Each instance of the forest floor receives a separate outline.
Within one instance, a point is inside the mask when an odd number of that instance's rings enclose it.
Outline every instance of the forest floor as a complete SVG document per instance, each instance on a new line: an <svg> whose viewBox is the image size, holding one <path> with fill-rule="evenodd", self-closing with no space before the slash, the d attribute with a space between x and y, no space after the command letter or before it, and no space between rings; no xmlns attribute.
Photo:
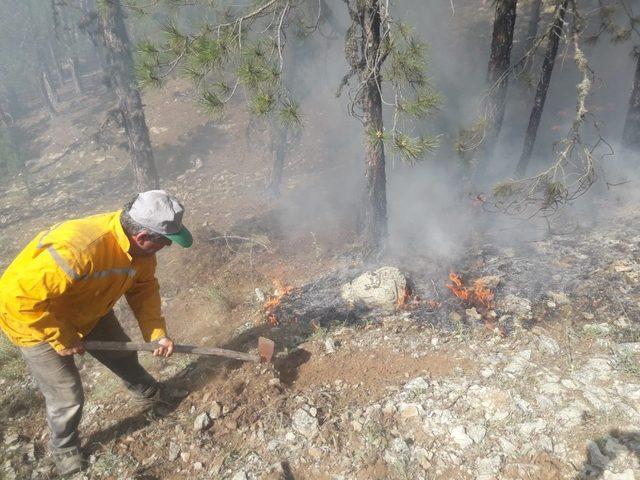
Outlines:
<svg viewBox="0 0 640 480"><path fill-rule="evenodd" d="M134 405L113 375L87 356L78 360L87 396L81 431L90 466L80 478L131 479L225 478L236 479L553 479L576 478L632 479L640 473L640 210L623 202L609 207L599 220L582 221L568 234L548 233L528 242L506 244L477 234L448 259L405 254L387 261L410 277L421 300L393 311L356 311L331 307L305 316L305 295L327 295L327 304L334 305L341 285L367 269L353 255L356 239L347 181L352 169L336 141L338 126L319 115L303 134L304 149L292 145L281 199L269 199L264 192L270 157L261 133L245 134L247 119L237 110L222 123L203 118L188 100L185 86L179 83L145 95L147 118L163 185L183 200L196 242L189 251L172 247L158 254L163 310L176 341L254 351L258 334L276 339L277 354L271 366L176 355L165 362L141 353L141 360L176 396L161 417ZM54 119L34 110L25 123L34 160L28 162L30 199L23 184L3 181L0 205L0 265L3 269L35 233L63 219L120 208L133 189L124 138L118 127L96 134L110 100L104 94L63 100L60 116ZM42 399L14 350L5 345L0 352L0 477L5 478L53 478L53 463L46 452L47 430ZM495 301L484 318L445 288L452 269L467 281L492 276ZM275 280L296 288L282 300L277 326L268 325L261 293L273 294ZM118 316L133 333L134 322L125 305L118 305Z"/></svg>

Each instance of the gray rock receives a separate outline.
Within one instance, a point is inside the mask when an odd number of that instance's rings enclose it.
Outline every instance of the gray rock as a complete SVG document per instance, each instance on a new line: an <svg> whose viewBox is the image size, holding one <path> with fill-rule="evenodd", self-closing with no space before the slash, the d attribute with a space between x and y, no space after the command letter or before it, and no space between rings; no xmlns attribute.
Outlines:
<svg viewBox="0 0 640 480"><path fill-rule="evenodd" d="M538 348L541 353L545 355L554 356L560 354L560 346L558 342L554 339L545 335L541 335L538 340Z"/></svg>
<svg viewBox="0 0 640 480"><path fill-rule="evenodd" d="M242 470L237 472L236 472L231 479L232 480L248 480L248 477L246 472Z"/></svg>
<svg viewBox="0 0 640 480"><path fill-rule="evenodd" d="M406 277L396 267L383 267L373 272L370 271L366 272L349 283L342 286L341 295L345 302L353 304L363 304L370 307L377 307L389 310L395 309L401 296L406 291L407 285Z"/></svg>
<svg viewBox="0 0 640 480"><path fill-rule="evenodd" d="M532 309L530 300L512 294L511 293L498 301L496 307L503 312L511 314L521 320L530 320L532 317Z"/></svg>
<svg viewBox="0 0 640 480"><path fill-rule="evenodd" d="M587 441L587 451L589 462L592 466L602 469L609 463L609 458L602 454L597 444L592 441Z"/></svg>
<svg viewBox="0 0 640 480"><path fill-rule="evenodd" d="M181 451L180 445L173 441L171 441L169 447L169 453L168 457L169 461L173 462L173 461L177 460L180 455Z"/></svg>
<svg viewBox="0 0 640 480"><path fill-rule="evenodd" d="M567 305L570 304L570 301L566 294L562 292L558 293L550 291L549 292L548 290L547 295L556 305L561 306Z"/></svg>
<svg viewBox="0 0 640 480"><path fill-rule="evenodd" d="M194 431L198 432L203 431L210 427L212 424L212 420L207 412L203 412L195 418L194 423Z"/></svg>
<svg viewBox="0 0 640 480"><path fill-rule="evenodd" d="M472 283L480 282L487 288L493 290L498 287L501 281L501 277L500 277L496 275L488 275L490 276L485 276L477 279Z"/></svg>
<svg viewBox="0 0 640 480"><path fill-rule="evenodd" d="M294 430L308 438L314 437L318 432L318 420L313 416L304 408L298 408L292 416L292 426Z"/></svg>

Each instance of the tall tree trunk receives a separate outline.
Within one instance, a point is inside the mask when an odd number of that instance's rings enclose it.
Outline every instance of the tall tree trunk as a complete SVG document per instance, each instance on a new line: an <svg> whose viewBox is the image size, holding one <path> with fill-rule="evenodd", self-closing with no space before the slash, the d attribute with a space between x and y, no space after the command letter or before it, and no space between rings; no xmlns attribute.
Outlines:
<svg viewBox="0 0 640 480"><path fill-rule="evenodd" d="M50 38L48 42L49 44L49 51L51 59L51 64L56 77L58 87L62 88L64 84L64 78L62 68L58 56L53 47L53 38Z"/></svg>
<svg viewBox="0 0 640 480"><path fill-rule="evenodd" d="M525 173L531 157L543 111L550 82L552 75L561 37L563 35L566 12L569 0L563 0L556 13L554 23L550 32L541 74L536 93L525 138L523 151L515 173L517 177L522 177Z"/></svg>
<svg viewBox="0 0 640 480"><path fill-rule="evenodd" d="M103 0L100 12L102 20L103 32L109 61L110 75L117 96L124 121L135 179L136 186L139 191L159 188L159 180L151 147L148 130L140 94L135 80L133 60L129 46L129 41L124 22L122 8L119 0Z"/></svg>
<svg viewBox="0 0 640 480"><path fill-rule="evenodd" d="M484 156L488 158L492 154L498 139L504 118L508 81L508 76L507 72L510 66L510 61L516 17L517 0L497 0L492 39L490 59L488 66L487 81L490 92L487 100L485 120L486 120L485 141L483 148Z"/></svg>
<svg viewBox="0 0 640 480"><path fill-rule="evenodd" d="M102 31L101 19L96 10L93 2L88 0L80 0L80 9L82 13L82 17L78 23L78 27L80 31L88 35L94 48L94 58L103 76L102 80L108 90L111 90L111 85L110 74L108 66L107 54Z"/></svg>
<svg viewBox="0 0 640 480"><path fill-rule="evenodd" d="M52 87L46 71L42 70L39 75L39 81L41 93L45 106L51 115L57 115L57 111L55 106L56 102L54 98L54 91Z"/></svg>
<svg viewBox="0 0 640 480"><path fill-rule="evenodd" d="M531 9L528 24L527 35L524 46L524 53L526 53L532 49L536 40L541 16L543 0L533 0L531 5Z"/></svg>
<svg viewBox="0 0 640 480"><path fill-rule="evenodd" d="M51 4L53 12L54 22L54 27L55 35L59 45L61 44L64 48L72 79L76 93L80 95L83 91L82 84L78 72L77 34L76 30L71 23L69 19L68 10L69 6L67 4L65 9L60 7L64 6L56 0L52 0Z"/></svg>
<svg viewBox="0 0 640 480"><path fill-rule="evenodd" d="M382 137L384 131L382 111L382 101L379 86L382 82L380 71L380 64L366 65L361 72L361 79L364 83L362 102L364 130L365 168L365 196L363 216L363 228L364 252L365 258L374 258L382 254L386 246L388 230L387 214L386 179L384 145ZM369 0L362 5L363 58L372 59L379 59L381 50L381 21L379 0Z"/></svg>
<svg viewBox="0 0 640 480"><path fill-rule="evenodd" d="M636 150L640 150L640 57L639 55L637 62L631 96L629 102L629 106L625 122L623 134L623 143L625 147Z"/></svg>

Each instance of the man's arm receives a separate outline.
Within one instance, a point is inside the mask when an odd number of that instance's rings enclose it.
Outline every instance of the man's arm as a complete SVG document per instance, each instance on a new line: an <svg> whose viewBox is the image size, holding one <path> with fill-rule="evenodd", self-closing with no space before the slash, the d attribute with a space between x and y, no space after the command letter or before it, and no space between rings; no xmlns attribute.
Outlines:
<svg viewBox="0 0 640 480"><path fill-rule="evenodd" d="M136 318L145 341L158 341L160 346L153 354L157 356L170 356L173 350L173 341L167 336L165 319L161 314L161 302L158 282L155 275L156 258L152 256L138 261L136 265L137 273L132 286L124 295Z"/></svg>

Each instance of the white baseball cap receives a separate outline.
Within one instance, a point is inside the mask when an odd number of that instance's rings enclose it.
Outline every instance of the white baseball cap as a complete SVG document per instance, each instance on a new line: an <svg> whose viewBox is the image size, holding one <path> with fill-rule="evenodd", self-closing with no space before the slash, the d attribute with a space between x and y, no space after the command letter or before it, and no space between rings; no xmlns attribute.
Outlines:
<svg viewBox="0 0 640 480"><path fill-rule="evenodd" d="M187 248L191 246L193 242L193 237L187 228L182 225L182 220L184 208L180 202L173 196L162 190L150 190L139 194L134 201L128 213L131 218L136 222L149 230L164 236L183 247Z"/></svg>

